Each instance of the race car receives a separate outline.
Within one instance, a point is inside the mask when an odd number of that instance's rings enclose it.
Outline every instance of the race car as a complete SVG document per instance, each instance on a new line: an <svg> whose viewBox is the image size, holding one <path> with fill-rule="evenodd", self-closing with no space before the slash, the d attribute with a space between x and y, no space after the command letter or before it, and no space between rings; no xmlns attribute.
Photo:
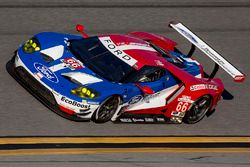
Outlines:
<svg viewBox="0 0 250 167"><path fill-rule="evenodd" d="M63 117L75 121L93 121L97 123L103 123L109 121L115 122L142 123L184 123L193 124L198 122L206 115L213 111L221 97L224 87L223 82L219 79L214 77L220 66L233 77L235 82L241 82L245 79L245 75L237 69L202 40L183 24L179 22L170 22L169 26L179 33L193 44L188 54L184 54L176 47L177 43L166 37L159 35L146 32L132 32L125 35L117 34L102 35L89 37L84 30L84 26L79 24L76 26L76 30L82 34L81 36L51 32L43 32L35 35L24 43L16 51L13 57L6 65L8 72L24 87L33 95L53 111ZM198 48L216 63L213 72L209 75L205 75L202 65L191 57L196 47Z"/></svg>

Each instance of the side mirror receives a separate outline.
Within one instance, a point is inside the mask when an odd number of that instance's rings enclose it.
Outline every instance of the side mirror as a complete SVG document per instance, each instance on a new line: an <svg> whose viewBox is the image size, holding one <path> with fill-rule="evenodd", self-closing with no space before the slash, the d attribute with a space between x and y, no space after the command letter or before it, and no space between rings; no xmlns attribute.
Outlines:
<svg viewBox="0 0 250 167"><path fill-rule="evenodd" d="M76 28L76 30L82 34L84 38L88 38L88 36L84 31L84 26L80 24L77 24L75 28Z"/></svg>
<svg viewBox="0 0 250 167"><path fill-rule="evenodd" d="M84 30L84 26L80 24L77 24L76 26L76 30L79 32L83 32Z"/></svg>
<svg viewBox="0 0 250 167"><path fill-rule="evenodd" d="M153 94L154 94L154 91L148 86L146 86L142 87L141 85L137 84L134 85L136 86L145 94L150 94L148 95Z"/></svg>

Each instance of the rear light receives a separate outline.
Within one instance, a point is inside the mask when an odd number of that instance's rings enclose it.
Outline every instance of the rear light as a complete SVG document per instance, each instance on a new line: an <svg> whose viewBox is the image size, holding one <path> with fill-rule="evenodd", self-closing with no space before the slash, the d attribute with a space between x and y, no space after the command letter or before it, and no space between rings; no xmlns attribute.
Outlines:
<svg viewBox="0 0 250 167"><path fill-rule="evenodd" d="M237 82L243 82L245 79L245 75L238 75L234 77L234 81Z"/></svg>

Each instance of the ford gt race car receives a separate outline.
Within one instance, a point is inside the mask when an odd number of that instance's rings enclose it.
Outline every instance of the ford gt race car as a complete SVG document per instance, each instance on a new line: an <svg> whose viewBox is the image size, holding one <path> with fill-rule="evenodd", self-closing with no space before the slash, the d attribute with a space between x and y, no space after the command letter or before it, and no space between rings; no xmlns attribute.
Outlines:
<svg viewBox="0 0 250 167"><path fill-rule="evenodd" d="M77 25L76 30L83 34L80 36L50 32L44 32L37 34L26 42L16 51L14 56L7 64L7 70L16 80L44 104L56 113L65 118L76 121L87 121L91 120L98 123L103 123L108 121L119 122L146 123L179 123L183 122L191 124L196 123L202 119L206 114L212 112L220 99L224 88L222 81L214 77L220 66L222 68L233 77L234 81L241 82L245 79L245 75L238 70L185 26L181 23L172 22L168 25L179 33L193 44L188 54L184 54L176 48L177 43L163 36L144 32L134 32L124 35L111 34L90 37L85 33L83 25ZM206 75L203 71L202 65L191 57L196 47L198 48L216 63L211 75Z"/></svg>

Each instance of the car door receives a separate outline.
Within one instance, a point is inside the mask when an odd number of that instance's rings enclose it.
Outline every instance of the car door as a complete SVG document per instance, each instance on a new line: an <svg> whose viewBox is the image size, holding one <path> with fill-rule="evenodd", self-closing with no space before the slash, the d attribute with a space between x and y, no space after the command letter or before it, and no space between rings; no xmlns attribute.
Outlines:
<svg viewBox="0 0 250 167"><path fill-rule="evenodd" d="M166 105L166 98L178 88L178 86L177 82L171 74L165 69L160 67L150 66L145 66L135 75L133 77L133 81L137 86L134 87L138 87L141 89L137 89L142 94L139 96L135 96L130 100L133 102L128 104L133 104L127 109L129 110L133 110L148 109L160 107ZM154 94L146 94L141 90L146 86L150 87L153 90ZM142 98L139 101L138 98Z"/></svg>

